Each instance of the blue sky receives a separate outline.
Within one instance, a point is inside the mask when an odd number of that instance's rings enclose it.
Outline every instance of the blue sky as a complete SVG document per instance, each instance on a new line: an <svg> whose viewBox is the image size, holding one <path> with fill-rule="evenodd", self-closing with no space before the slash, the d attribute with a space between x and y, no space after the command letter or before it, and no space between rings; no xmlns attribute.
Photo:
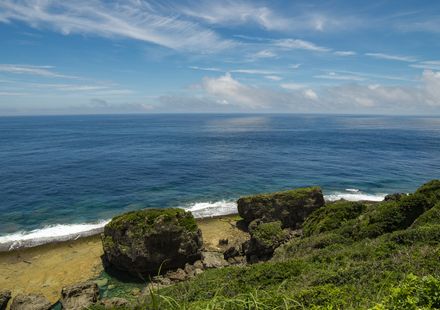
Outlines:
<svg viewBox="0 0 440 310"><path fill-rule="evenodd" d="M47 114L196 112L272 112L390 114L440 114L440 1L434 1L211 1L100 1L0 0L0 115Z"/></svg>

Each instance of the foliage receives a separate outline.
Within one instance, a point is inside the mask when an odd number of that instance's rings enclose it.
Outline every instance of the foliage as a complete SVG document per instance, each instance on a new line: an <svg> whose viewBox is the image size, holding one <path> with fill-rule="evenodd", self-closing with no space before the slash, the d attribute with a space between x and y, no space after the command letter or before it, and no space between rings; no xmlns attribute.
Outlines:
<svg viewBox="0 0 440 310"><path fill-rule="evenodd" d="M334 203L328 204L324 207L317 210L310 215L306 220L303 225L303 231L305 236L309 236L326 232L336 229L344 225L346 221L356 218L365 210L366 206L365 204L359 202L339 201Z"/></svg>

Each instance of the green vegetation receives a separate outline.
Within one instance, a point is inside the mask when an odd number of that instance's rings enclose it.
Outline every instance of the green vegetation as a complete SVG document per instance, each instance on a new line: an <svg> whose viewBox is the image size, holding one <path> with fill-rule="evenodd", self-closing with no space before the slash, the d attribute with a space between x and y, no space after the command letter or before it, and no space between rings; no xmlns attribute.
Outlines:
<svg viewBox="0 0 440 310"><path fill-rule="evenodd" d="M303 225L303 232L305 236L309 236L326 232L339 228L343 225L349 220L357 218L366 208L365 204L358 202L339 201L334 203L328 204L325 208L321 208L317 210L308 217Z"/></svg>
<svg viewBox="0 0 440 310"><path fill-rule="evenodd" d="M154 229L154 225L162 223L168 223L176 221L177 225L184 228L189 231L197 231L197 224L191 213L185 211L177 208L165 208L163 209L146 209L129 212L115 217L107 226L111 229L119 229L130 226L134 226L141 230L142 233L146 233Z"/></svg>
<svg viewBox="0 0 440 310"><path fill-rule="evenodd" d="M282 229L281 221L275 221L277 222L262 223L253 228L250 227L250 231L252 238L255 238L258 243L266 247L271 247L275 244L279 245L282 241L286 239L288 232Z"/></svg>
<svg viewBox="0 0 440 310"><path fill-rule="evenodd" d="M374 204L343 202L333 203L314 211L305 222L303 236L294 238L276 249L271 261L241 267L237 266L208 270L191 280L152 292L139 307L150 309L377 309L440 309L440 210L439 181L433 181L423 186L415 193L399 200ZM271 241L271 235L280 236L282 231L280 223L259 224L254 233L263 240Z"/></svg>
<svg viewBox="0 0 440 310"><path fill-rule="evenodd" d="M321 188L317 186L313 186L315 187L297 188L297 189L278 192L272 193L261 194L240 198L244 203L249 204L257 201L260 203L264 203L265 201L271 204L277 202L285 202L291 200L295 201L305 199L309 197L311 193L321 191Z"/></svg>

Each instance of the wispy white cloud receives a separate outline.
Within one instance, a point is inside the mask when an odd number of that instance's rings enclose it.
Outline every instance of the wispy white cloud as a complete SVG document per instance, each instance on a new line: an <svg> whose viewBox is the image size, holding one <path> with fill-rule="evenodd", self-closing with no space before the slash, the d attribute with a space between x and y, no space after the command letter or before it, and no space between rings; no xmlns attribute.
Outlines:
<svg viewBox="0 0 440 310"><path fill-rule="evenodd" d="M353 56L357 54L356 52L352 51L335 51L334 54L338 56Z"/></svg>
<svg viewBox="0 0 440 310"><path fill-rule="evenodd" d="M332 50L329 48L323 47L311 42L299 39L280 39L278 40L274 40L273 43L276 46L288 49L294 49L307 50L317 52L328 52Z"/></svg>
<svg viewBox="0 0 440 310"><path fill-rule="evenodd" d="M416 64L410 64L410 67L421 69L439 70L440 70L440 61L436 60L434 61L423 61Z"/></svg>
<svg viewBox="0 0 440 310"><path fill-rule="evenodd" d="M251 55L251 58L272 58L277 56L277 54L270 50L265 49L267 50L262 50Z"/></svg>
<svg viewBox="0 0 440 310"><path fill-rule="evenodd" d="M55 67L51 66L37 66L33 65L13 64L0 64L0 72L8 73L13 74L21 74L32 75L50 78L70 78L68 79L78 78L74 76L64 75L51 70Z"/></svg>
<svg viewBox="0 0 440 310"><path fill-rule="evenodd" d="M298 69L301 65L300 63L296 64L292 64L287 67L294 69Z"/></svg>
<svg viewBox="0 0 440 310"><path fill-rule="evenodd" d="M282 83L280 86L281 88L289 90L296 90L303 89L307 87L307 85L299 83L295 83L289 82L291 83Z"/></svg>
<svg viewBox="0 0 440 310"><path fill-rule="evenodd" d="M235 26L249 23L253 23L267 30L283 30L288 29L290 23L289 19L282 16L267 6L262 6L252 2L225 0L227 1L198 1L195 5L178 7L178 11L184 14L211 24L226 26Z"/></svg>
<svg viewBox="0 0 440 310"><path fill-rule="evenodd" d="M196 52L210 52L227 48L235 45L234 41L223 39L216 33L193 22L165 14L148 2L131 0L127 1L116 1L106 2L101 0L89 1L82 0L74 1L61 1L19 0L15 1L9 0L0 1L0 21L7 22L18 20L26 23L35 28L50 28L66 35L74 33L79 34L88 34L106 37L113 37L128 38L147 42L179 50L186 50Z"/></svg>
<svg viewBox="0 0 440 310"><path fill-rule="evenodd" d="M187 67L194 70L208 71L217 72L221 72L224 71L220 69L215 67L204 67L192 66Z"/></svg>
<svg viewBox="0 0 440 310"><path fill-rule="evenodd" d="M417 58L412 56L408 56L396 55L381 53L365 53L365 55L371 57L381 59L397 61L408 62L413 62L417 61Z"/></svg>
<svg viewBox="0 0 440 310"><path fill-rule="evenodd" d="M279 81L283 79L282 77L275 75L268 75L264 76L266 79L274 81Z"/></svg>
<svg viewBox="0 0 440 310"><path fill-rule="evenodd" d="M336 80L351 81L364 81L365 79L366 78L358 75L351 75L353 74L347 75L342 75L338 73L334 72L330 72L326 74L316 75L313 77L320 79Z"/></svg>
<svg viewBox="0 0 440 310"><path fill-rule="evenodd" d="M229 70L229 72L234 73L248 74L263 75L275 75L279 73L278 71L267 70L259 69L231 69L233 70Z"/></svg>

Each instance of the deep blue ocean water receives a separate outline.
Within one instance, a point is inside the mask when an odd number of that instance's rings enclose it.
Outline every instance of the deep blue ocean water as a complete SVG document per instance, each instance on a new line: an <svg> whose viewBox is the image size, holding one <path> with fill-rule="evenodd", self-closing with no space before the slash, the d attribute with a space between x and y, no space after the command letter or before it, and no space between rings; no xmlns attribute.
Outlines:
<svg viewBox="0 0 440 310"><path fill-rule="evenodd" d="M146 207L185 207L195 211L199 216L224 213L234 207L233 201L240 196L254 193L275 191L309 185L320 185L328 198L343 197L354 199L367 197L381 199L385 193L413 191L424 182L434 178L440 178L440 117L336 116L314 115L212 115L195 114L187 115L54 116L22 117L0 117L0 211L2 218L0 225L0 236L19 236L18 232L46 228L42 234L59 233L47 230L47 226L89 223L107 219L118 213ZM56 226L65 232L69 226Z"/></svg>

